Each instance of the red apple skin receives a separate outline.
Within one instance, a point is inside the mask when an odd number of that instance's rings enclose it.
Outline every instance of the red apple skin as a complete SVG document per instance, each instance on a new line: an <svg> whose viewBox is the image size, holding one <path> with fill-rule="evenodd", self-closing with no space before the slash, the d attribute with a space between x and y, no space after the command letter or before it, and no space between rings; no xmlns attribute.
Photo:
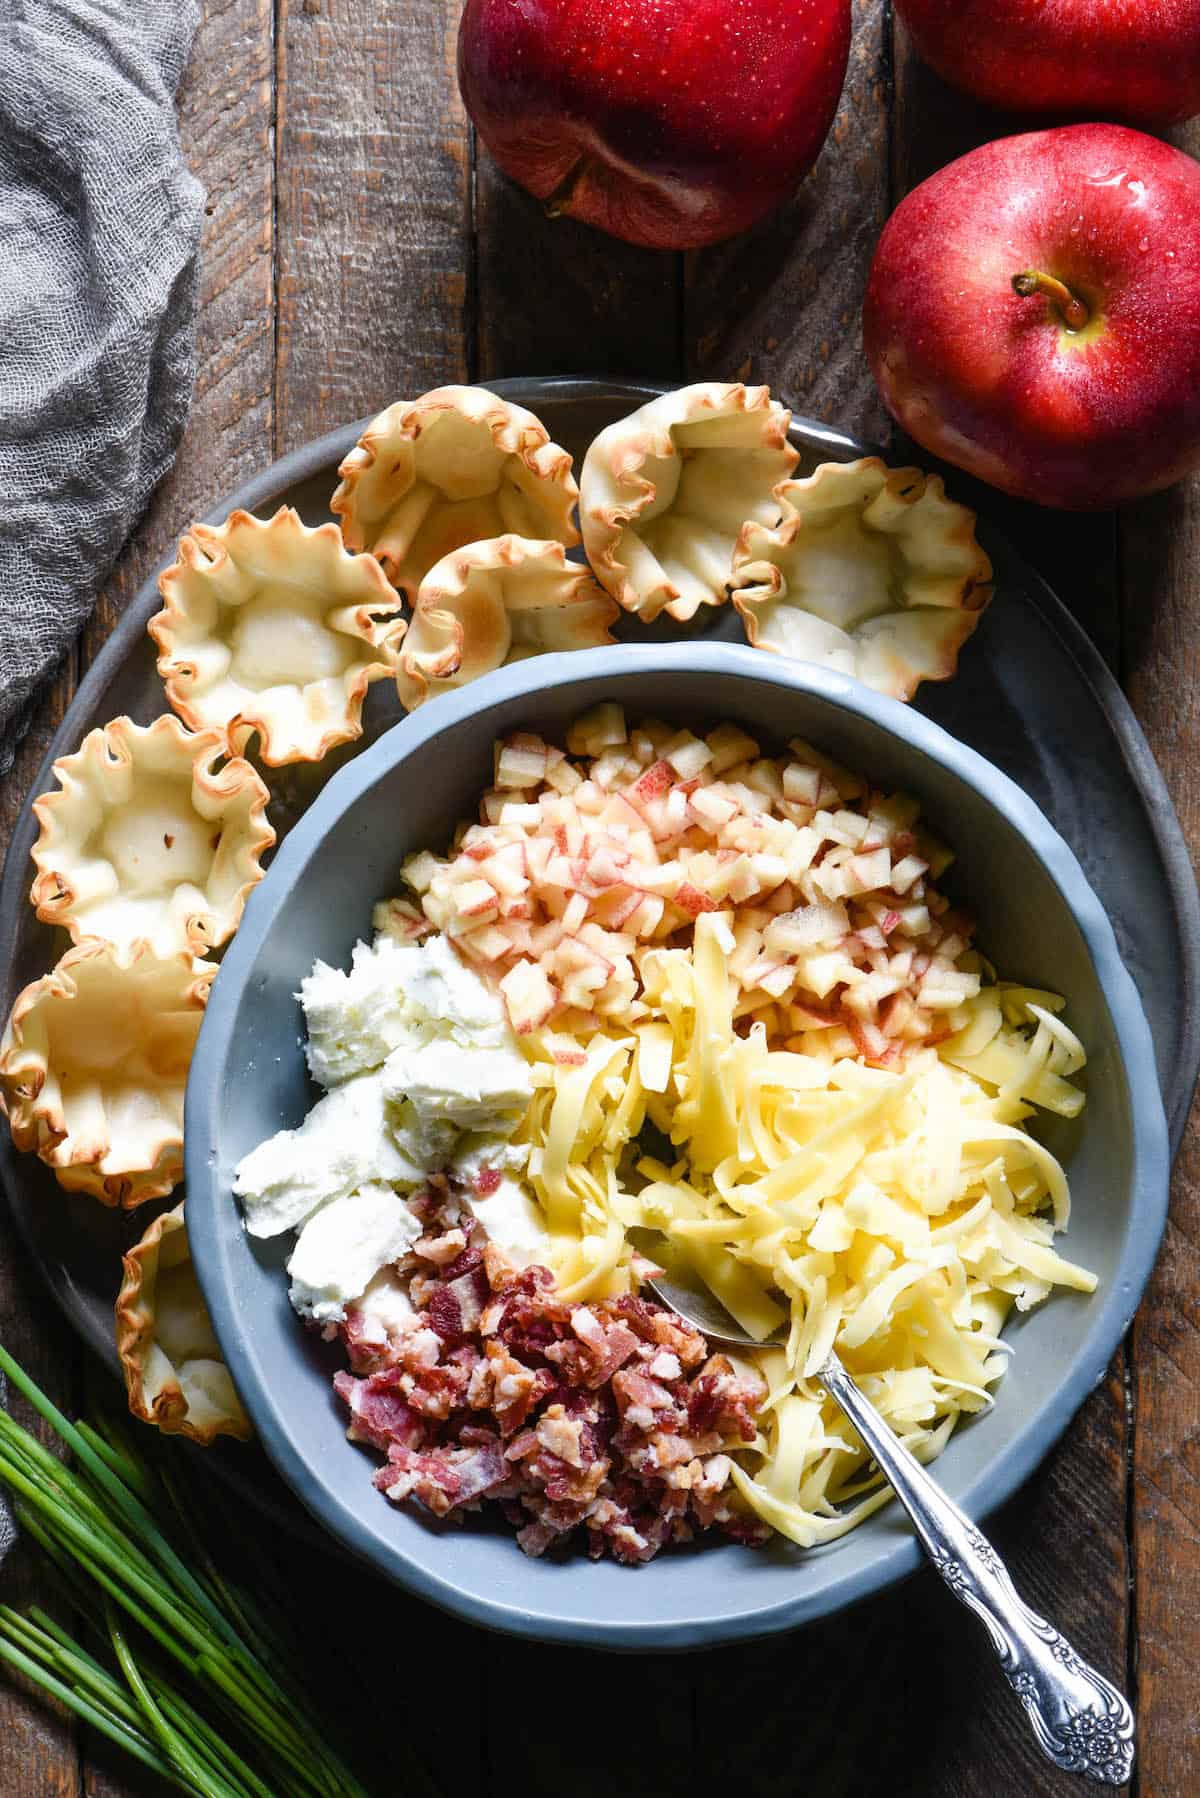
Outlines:
<svg viewBox="0 0 1200 1798"><path fill-rule="evenodd" d="M671 251L698 247L743 231L786 198L815 161L833 119L846 71L850 33L850 0L467 0L459 30L458 71L463 100L488 151L508 174L543 202L558 194L556 209L633 243Z"/></svg>
<svg viewBox="0 0 1200 1798"><path fill-rule="evenodd" d="M1200 113L1200 0L894 0L921 56L946 80L981 101L1016 112L1083 113L1165 125Z"/></svg>
<svg viewBox="0 0 1200 1798"><path fill-rule="evenodd" d="M1200 464L1200 164L1160 141L1122 126L1090 124L1016 136L986 144L933 175L902 201L885 226L870 273L864 311L864 348L883 399L903 428L925 449L1007 492L1076 511L1101 508L1170 484ZM1041 293L1023 299L1011 287L1014 274L1039 268L1072 288L1093 313L1087 328L1073 335Z"/></svg>

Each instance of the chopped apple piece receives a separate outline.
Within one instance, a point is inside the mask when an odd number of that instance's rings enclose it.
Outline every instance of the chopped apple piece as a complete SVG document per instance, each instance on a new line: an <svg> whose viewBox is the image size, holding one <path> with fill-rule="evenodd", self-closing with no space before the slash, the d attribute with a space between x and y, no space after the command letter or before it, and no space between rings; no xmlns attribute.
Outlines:
<svg viewBox="0 0 1200 1798"><path fill-rule="evenodd" d="M544 746L540 745L510 743L502 746L496 763L495 785L500 788L525 788L540 785L546 774L546 756Z"/></svg>
<svg viewBox="0 0 1200 1798"><path fill-rule="evenodd" d="M971 923L928 883L945 851L917 829L917 806L908 796L870 793L860 779L797 740L786 757L770 758L738 725L722 724L703 738L652 719L628 731L619 706L597 706L567 735L572 757L530 732L514 732L495 746L495 785L484 797L480 822L461 827L448 860L422 852L404 865L412 900L395 906L388 926L402 941L435 927L447 930L476 967L499 984L514 1025L522 1034L552 1028L558 1041L590 1034L616 1019L627 1029L647 1015L642 989L659 978L657 957L685 942L697 919L710 918L722 944L734 1016L775 1042L820 1041L819 1053L857 1055L883 1067L954 1030L962 1005L980 990L979 962L970 949ZM647 1037L645 1090L666 1075Z"/></svg>
<svg viewBox="0 0 1200 1798"><path fill-rule="evenodd" d="M757 757L759 745L738 727L727 723L718 726L706 736L705 741L712 755L710 766L714 774L719 774L744 761Z"/></svg>
<svg viewBox="0 0 1200 1798"><path fill-rule="evenodd" d="M616 703L604 702L585 714L572 725L567 735L567 748L571 754L596 756L605 748L628 741L623 710Z"/></svg>
<svg viewBox="0 0 1200 1798"><path fill-rule="evenodd" d="M526 1035L539 1028L549 1019L557 1003L558 995L541 966L531 961L521 960L516 963L500 981L499 985L513 1029L519 1035Z"/></svg>

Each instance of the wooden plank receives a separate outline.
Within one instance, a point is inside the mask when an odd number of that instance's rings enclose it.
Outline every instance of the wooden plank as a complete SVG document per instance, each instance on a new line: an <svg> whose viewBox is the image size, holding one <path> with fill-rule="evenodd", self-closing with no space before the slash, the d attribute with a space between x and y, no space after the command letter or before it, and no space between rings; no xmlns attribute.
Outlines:
<svg viewBox="0 0 1200 1798"><path fill-rule="evenodd" d="M697 1660L688 1656L631 1656L513 1641L500 1643L490 1651L491 1701L488 1722L488 1791L496 1798L565 1798L608 1798L622 1791L660 1798L689 1798L718 1789L695 1756L693 1700L690 1673Z"/></svg>
<svg viewBox="0 0 1200 1798"><path fill-rule="evenodd" d="M547 219L536 202L502 175L480 145L477 153L474 215L478 300L478 379L525 374L641 375L667 382L684 377L681 323L683 260L679 255L633 247L570 219ZM582 1798L603 1798L632 1779L636 1789L671 1798L694 1792L695 1659L663 1656L647 1661L512 1641L487 1654L487 1773L497 1798L521 1791L533 1798L559 1798L567 1790ZM530 1692L536 1695L537 1727L528 1726Z"/></svg>
<svg viewBox="0 0 1200 1798"><path fill-rule="evenodd" d="M0 1210L0 1341L57 1404L71 1405L79 1347L67 1324L55 1311L9 1220L6 1207ZM6 1672L0 1674L0 1792L37 1794L37 1798L73 1798L78 1789L78 1758L73 1721L38 1695L12 1683ZM5 851L21 803L74 690L76 657L72 653L39 711L8 776L0 784L0 859ZM35 1602L54 1610L39 1582L35 1555L21 1542L3 1563L3 1601L22 1611ZM9 1393L8 1404L14 1418L49 1445L54 1435L20 1396Z"/></svg>
<svg viewBox="0 0 1200 1798"><path fill-rule="evenodd" d="M1200 1306L1197 1298L1196 1249L1200 1236L1200 1109L1194 1108L1174 1176L1170 1218L1156 1270L1136 1320L1132 1336L1135 1622L1141 1714L1139 1791L1147 1798L1188 1798L1200 1788L1200 1729L1196 1717L1195 1674L1200 1661L1200 1487L1197 1482L1197 1443L1200 1439ZM1196 862L1200 857L1200 621L1195 604L1195 572L1200 556L1200 478L1127 508L1121 518L1123 641L1123 678L1165 778ZM1200 155L1200 125L1173 132L1171 140L1193 155Z"/></svg>
<svg viewBox="0 0 1200 1798"><path fill-rule="evenodd" d="M986 1527L1026 1601L1053 1621L1088 1660L1124 1689L1128 1687L1126 1626L1129 1565L1125 1537L1126 1457L1125 1397L1122 1356L1117 1355L1102 1386L1093 1394L1045 1466ZM923 1798L998 1798L1010 1791L1028 1798L1066 1798L1078 1789L1077 1778L1059 1773L1041 1755L1024 1714L996 1667L995 1655L981 1626L952 1601L932 1577L922 1576L923 1645L915 1669L940 1663L942 1721L931 1747L926 1736ZM920 1764L922 1729L910 1722L912 1756ZM919 1707L922 1680L919 1670L913 1679L910 1706Z"/></svg>
<svg viewBox="0 0 1200 1798"><path fill-rule="evenodd" d="M383 8L368 0L285 0L280 11L278 47L278 281L277 446L281 451L402 397L468 376L469 150L466 124L452 70L458 7L449 0L409 0Z"/></svg>
<svg viewBox="0 0 1200 1798"><path fill-rule="evenodd" d="M878 442L886 438L886 417L861 354L860 310L873 247L889 208L890 47L885 7L857 3L847 81L833 130L815 170L793 201L747 237L689 256L685 315L689 375L766 381L791 407ZM698 1665L696 1764L712 1778L712 1788L743 1778L752 1754L756 1790L763 1798L795 1788L798 1775L816 1779L823 1798L904 1790L915 1731L906 1670L923 1640L915 1641L911 1588L873 1600L869 1611L831 1618L790 1636L718 1650Z"/></svg>
<svg viewBox="0 0 1200 1798"><path fill-rule="evenodd" d="M996 1534L1021 1589L1104 1671L1126 1685L1129 1624L1127 1510L1128 1482L1124 1356L1117 1353L1105 1384L1088 1402L1050 1461L1007 1508ZM1119 644L1116 526L1112 515L1073 517L1005 498L947 468L947 484L957 497L978 508L1005 532L1049 581L1114 667ZM1028 128L1027 122L976 105L943 84L912 51L901 24L895 22L893 50L896 94L893 145L894 201L936 169L997 136ZM1017 1790L1042 1793L1071 1787L1039 1758L1013 1701L984 1706L972 1703L972 1684L986 1677L987 1650L976 1640L974 1667L950 1709L955 1724L929 1777L929 1798Z"/></svg>
<svg viewBox="0 0 1200 1798"><path fill-rule="evenodd" d="M684 376L680 311L683 258L631 246L567 218L547 219L539 205L500 173L480 145L477 155L475 225L478 295L478 378L485 381L507 375L588 373L676 380ZM513 1641L489 1656L486 1729L491 1790L557 1798L568 1788L583 1798L600 1798L628 1780L634 1767L638 1788L671 1798L693 1789L694 1662L686 1657L660 1657L637 1665L638 1702L629 1703L632 1667L627 1659ZM537 1692L537 1728L514 1727L514 1720L528 1716L528 1693ZM596 1720L620 1718L620 1728L596 1727Z"/></svg>
<svg viewBox="0 0 1200 1798"><path fill-rule="evenodd" d="M274 25L272 0L208 0L178 101L184 154L207 188L201 257L195 385L189 420L174 467L157 492L105 590L80 648L84 667L103 644L119 614L189 522L272 458L273 444L274 292L273 259L274 179L272 145L274 70ZM133 1768L127 1757L90 1731L81 1735L79 1779L88 1798L147 1798L165 1788Z"/></svg>
<svg viewBox="0 0 1200 1798"><path fill-rule="evenodd" d="M274 292L273 255L274 176L272 150L274 35L272 0L208 0L178 101L184 155L207 189L201 254L195 385L190 415L174 468L161 485L108 584L84 640L84 666L101 647L125 605L193 518L208 512L221 497L270 461L273 451Z"/></svg>
<svg viewBox="0 0 1200 1798"><path fill-rule="evenodd" d="M1065 1798L1075 1785L1044 1762L980 1625L953 1600L932 1572L923 1571L905 1585L789 1636L719 1650L702 1662L697 1755L717 1790L743 1779L752 1754L755 1798L786 1798L804 1769L824 1798L886 1798L900 1791L926 1798L997 1798L1014 1791L1026 1798ZM1123 1616L1127 1570L1123 1549L1124 1393L1116 1368L1080 1415L1044 1469L986 1527L1025 1597L1053 1618L1080 1650L1111 1676L1124 1682L1124 1639L1112 1629L1113 1616Z"/></svg>
<svg viewBox="0 0 1200 1798"><path fill-rule="evenodd" d="M1135 1634L1141 1723L1139 1792L1147 1798L1191 1798L1200 1787L1200 1735L1196 1705L1196 1669L1200 1659L1200 1501L1197 1496L1196 1445L1200 1437L1200 1310L1197 1305L1196 1246L1200 1231L1200 1120L1194 1112L1176 1167L1171 1214L1159 1262L1133 1331L1133 1469Z"/></svg>
<svg viewBox="0 0 1200 1798"><path fill-rule="evenodd" d="M589 374L648 377L665 382L683 378L679 314L684 260L677 255L628 245L569 218L548 219L540 205L501 173L481 145L477 147L474 216L478 299L477 375L480 380L531 374Z"/></svg>
<svg viewBox="0 0 1200 1798"><path fill-rule="evenodd" d="M278 317L275 399L277 452L394 400L468 374L469 158L467 131L452 73L457 7L446 0L412 0L382 9L372 0L283 0L278 21L276 134ZM270 1553L294 1590L316 1580L328 1598L310 1613L345 1616L354 1624L305 1645L321 1688L336 1701L382 1791L398 1782L418 1795L482 1788L485 1657L476 1632L389 1588L380 1612L378 1579L280 1541ZM377 1698L403 1689L403 1728Z"/></svg>
<svg viewBox="0 0 1200 1798"><path fill-rule="evenodd" d="M887 9L870 0L855 0L853 36L847 80L833 129L815 169L791 202L747 235L688 256L684 314L688 378L765 380L789 406L873 440L881 438L885 416L861 354L859 317L867 267L888 208L888 76Z"/></svg>
<svg viewBox="0 0 1200 1798"><path fill-rule="evenodd" d="M706 1667L700 1694L699 1763L735 1775L747 1747L746 1720L778 1734L777 1752L768 1743L755 1764L778 1770L765 1792L794 1777L794 1743L804 1739L826 1795L918 1789L924 1795L1058 1792L1066 1783L1044 1765L995 1670L987 1641L927 1574L880 1600L867 1612L829 1620L784 1643L727 1651ZM888 205L914 180L987 134L987 124L945 89L931 95L928 78L899 43L895 58L894 195L882 183L887 146L870 140L886 133L886 58L878 9L857 18L856 59L838 141L826 152L842 184L823 201L832 216L833 275L813 288L809 313L796 324L796 345L757 347L735 304L718 342L743 340L749 353L745 372L766 375L794 405L883 440L889 433L861 359L858 316L874 240ZM1057 1455L995 1523L997 1542L1032 1601L1043 1606L1102 1667L1124 1677L1126 1608L1124 1398L1119 1358L1104 1388L1089 1401ZM1050 574L1069 568L1078 602L1106 645L1116 638L1113 528L1102 521L1070 532L1071 553ZM1028 507L1005 507L948 470L951 486L971 503L982 503L1046 565L1040 551L1061 534L1061 524ZM840 355L803 362L804 348L823 341L811 309L825 304L837 294ZM765 1697L772 1690L790 1695L794 1709Z"/></svg>

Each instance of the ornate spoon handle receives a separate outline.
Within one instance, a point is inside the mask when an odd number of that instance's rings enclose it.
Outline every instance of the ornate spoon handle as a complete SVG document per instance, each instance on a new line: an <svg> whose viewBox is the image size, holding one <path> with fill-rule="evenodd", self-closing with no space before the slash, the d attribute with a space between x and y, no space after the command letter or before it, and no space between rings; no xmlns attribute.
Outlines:
<svg viewBox="0 0 1200 1798"><path fill-rule="evenodd" d="M1134 1717L1122 1693L1080 1658L1059 1632L1021 1600L1002 1561L986 1538L946 1496L883 1421L833 1353L818 1374L829 1393L848 1416L904 1506L929 1557L954 1595L984 1621L1008 1681L1026 1709L1039 1745L1050 1760L1066 1771L1079 1773L1100 1784L1121 1785L1130 1779L1134 1753Z"/></svg>

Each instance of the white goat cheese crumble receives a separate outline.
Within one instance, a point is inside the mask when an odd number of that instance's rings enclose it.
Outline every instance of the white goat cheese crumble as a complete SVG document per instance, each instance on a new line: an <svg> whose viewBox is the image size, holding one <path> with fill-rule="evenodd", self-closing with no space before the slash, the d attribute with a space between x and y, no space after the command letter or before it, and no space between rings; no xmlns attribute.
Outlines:
<svg viewBox="0 0 1200 1798"><path fill-rule="evenodd" d="M501 998L460 962L446 938L435 937L420 945L405 945L381 934L370 947L360 941L353 951L351 968L345 972L318 961L300 987L308 1034L306 1053L312 1077L326 1088L382 1064L394 1050L415 1050L440 1041L468 1048L499 1048L512 1039Z"/></svg>
<svg viewBox="0 0 1200 1798"><path fill-rule="evenodd" d="M466 1189L466 1203L492 1239L518 1264L547 1263L553 1245L542 1211L522 1176L528 1168L529 1144L513 1142L496 1133L480 1132L461 1138L450 1172L455 1181ZM487 1190L496 1175L499 1183Z"/></svg>
<svg viewBox="0 0 1200 1798"><path fill-rule="evenodd" d="M399 1259L421 1234L422 1226L400 1194L393 1187L373 1181L319 1208L305 1223L287 1265L291 1281L290 1294L292 1305L301 1314L323 1323L344 1321L347 1303L361 1296L378 1271Z"/></svg>
<svg viewBox="0 0 1200 1798"><path fill-rule="evenodd" d="M364 1341L384 1343L390 1331L403 1332L417 1315L405 1283L391 1266L381 1269L368 1284L357 1303L361 1319L361 1336Z"/></svg>
<svg viewBox="0 0 1200 1798"><path fill-rule="evenodd" d="M501 1172L499 1184L492 1191L482 1194L468 1190L466 1201L474 1215L487 1231L490 1238L506 1251L512 1260L522 1265L546 1261L550 1245L550 1240L541 1209L526 1184L510 1172Z"/></svg>
<svg viewBox="0 0 1200 1798"><path fill-rule="evenodd" d="M473 1190L481 1174L490 1171L523 1173L529 1164L530 1144L512 1142L508 1137L494 1132L481 1131L470 1133L460 1138L456 1146L451 1172L457 1181Z"/></svg>
<svg viewBox="0 0 1200 1798"><path fill-rule="evenodd" d="M382 1073L386 1095L394 1102L408 1100L423 1128L447 1122L456 1132L485 1130L511 1136L528 1104L532 1090L530 1067L516 1048L474 1048L467 1052L456 1043L434 1041L415 1051L397 1050L385 1064Z"/></svg>
<svg viewBox="0 0 1200 1798"><path fill-rule="evenodd" d="M528 1156L509 1143L533 1095L532 1075L508 1023L502 1001L457 955L443 936L412 946L381 933L370 946L358 943L347 971L318 962L301 984L300 998L308 1028L307 1061L315 1081L328 1089L297 1128L276 1133L245 1157L235 1172L234 1191L243 1201L247 1231L262 1238L296 1228L301 1234L289 1262L292 1302L300 1313L327 1324L343 1320L347 1305L370 1291L383 1297L385 1273L421 1232L403 1198L435 1171L446 1170L469 1186L486 1166L498 1170L506 1183L489 1196L470 1200L497 1245L530 1259L547 1240L534 1200L512 1173Z"/></svg>
<svg viewBox="0 0 1200 1798"><path fill-rule="evenodd" d="M318 1101L300 1126L268 1138L241 1161L235 1175L234 1192L243 1200L246 1226L252 1236L267 1237L301 1226L316 1209L374 1180L414 1187L423 1179L423 1165L414 1157L412 1141L394 1130L381 1073L366 1073L333 1089Z"/></svg>

